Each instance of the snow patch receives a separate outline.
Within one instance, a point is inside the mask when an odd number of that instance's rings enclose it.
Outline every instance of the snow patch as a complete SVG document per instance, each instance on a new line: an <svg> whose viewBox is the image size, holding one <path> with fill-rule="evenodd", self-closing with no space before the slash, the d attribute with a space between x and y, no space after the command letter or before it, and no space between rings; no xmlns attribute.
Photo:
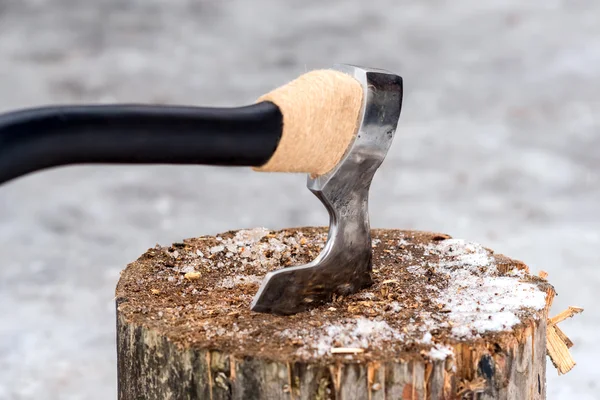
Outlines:
<svg viewBox="0 0 600 400"><path fill-rule="evenodd" d="M440 256L440 262L432 266L437 273L445 274L448 278L448 286L439 292L439 297L435 299L449 309L448 318L453 327L452 334L458 338L470 338L486 332L506 331L520 322L519 314L523 308L538 310L544 309L546 302L546 294L533 284L518 281L524 275L516 273L512 276L499 276L491 251L478 244L457 239L449 239L426 247L427 252Z"/></svg>
<svg viewBox="0 0 600 400"><path fill-rule="evenodd" d="M262 278L258 276L254 275L250 275L244 276L227 277L221 280L218 285L220 287L231 289L238 285L243 284L247 284L251 283L260 284L262 280Z"/></svg>
<svg viewBox="0 0 600 400"><path fill-rule="evenodd" d="M217 246L211 247L209 250L211 254L215 254L221 252L225 249L225 246L221 245L219 245Z"/></svg>
<svg viewBox="0 0 600 400"><path fill-rule="evenodd" d="M376 347L387 341L400 341L404 339L404 335L391 327L384 321L374 321L361 317L347 323L327 325L321 328L314 334L315 340L310 340L309 342L315 343L313 348L314 356L322 356L331 353L331 347L345 347L366 349L370 347ZM307 349L300 349L300 354L306 354Z"/></svg>
<svg viewBox="0 0 600 400"><path fill-rule="evenodd" d="M453 348L450 346L443 345L439 344L437 344L426 354L433 360L444 360L449 357L453 357L454 355Z"/></svg>

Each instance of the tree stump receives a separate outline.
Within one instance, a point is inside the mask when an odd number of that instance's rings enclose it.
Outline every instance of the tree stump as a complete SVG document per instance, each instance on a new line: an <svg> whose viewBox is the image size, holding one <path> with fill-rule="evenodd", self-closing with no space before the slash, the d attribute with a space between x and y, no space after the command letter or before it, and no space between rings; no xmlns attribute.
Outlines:
<svg viewBox="0 0 600 400"><path fill-rule="evenodd" d="M215 237L202 237L151 249L124 270L117 288L118 366L119 398L123 400L144 399L441 399L545 399L547 299L554 296L554 288L544 279L530 275L526 265L473 243L434 233L392 230L373 230L373 286L350 296L333 296L331 303L317 305L309 311L287 317L251 312L249 306L266 271L306 263L317 255L326 241L327 229L305 228L275 232L261 229L225 233Z"/></svg>

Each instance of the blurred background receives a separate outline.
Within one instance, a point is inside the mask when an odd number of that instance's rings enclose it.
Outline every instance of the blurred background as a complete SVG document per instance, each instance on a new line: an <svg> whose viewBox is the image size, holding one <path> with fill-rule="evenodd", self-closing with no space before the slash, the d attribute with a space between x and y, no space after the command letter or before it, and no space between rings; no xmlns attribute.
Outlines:
<svg viewBox="0 0 600 400"><path fill-rule="evenodd" d="M600 327L600 229L600 3L593 0L548 1L405 1L229 0L0 0L0 110L57 103L143 102L215 106L248 104L265 92L311 70L342 62L388 69L405 77L405 99L399 130L389 155L375 179L371 196L372 226L439 231L476 241L529 264L533 272L546 269L559 294L554 306L554 314L571 305L586 307L582 315L561 325L575 343L572 353L578 365L567 375L559 377L548 363L549 399L596 399L600 386L598 334ZM121 269L151 246L232 229L262 226L273 228L327 224L327 214L306 187L304 175L259 174L247 169L199 167L96 167L63 168L32 175L0 187L0 399L108 399L116 397L114 290Z"/></svg>

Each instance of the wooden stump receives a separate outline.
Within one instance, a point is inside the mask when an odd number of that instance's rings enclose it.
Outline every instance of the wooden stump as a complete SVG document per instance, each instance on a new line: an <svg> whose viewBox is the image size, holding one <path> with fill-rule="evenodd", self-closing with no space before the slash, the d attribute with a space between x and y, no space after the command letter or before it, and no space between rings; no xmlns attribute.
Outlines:
<svg viewBox="0 0 600 400"><path fill-rule="evenodd" d="M546 280L530 275L525 264L497 254L479 245L432 233L391 230L373 230L373 286L354 295L334 297L331 302L290 317L250 312L249 305L266 271L308 262L318 254L326 239L326 229L305 228L276 232L259 229L226 233L216 237L203 237L149 250L123 272L117 290L119 399L412 399L545 399L547 298L555 293Z"/></svg>

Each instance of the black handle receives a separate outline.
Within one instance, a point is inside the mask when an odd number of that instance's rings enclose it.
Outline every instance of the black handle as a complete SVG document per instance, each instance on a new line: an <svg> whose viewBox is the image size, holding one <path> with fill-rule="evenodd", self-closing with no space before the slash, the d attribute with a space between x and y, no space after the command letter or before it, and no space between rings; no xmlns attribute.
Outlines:
<svg viewBox="0 0 600 400"><path fill-rule="evenodd" d="M267 162L276 149L282 132L283 117L278 107L269 101L238 108L210 108L175 106L129 105L69 106L46 107L8 113L0 116L0 184L23 175L42 169L63 165L87 163L146 164L196 164L234 166L259 166Z"/></svg>

